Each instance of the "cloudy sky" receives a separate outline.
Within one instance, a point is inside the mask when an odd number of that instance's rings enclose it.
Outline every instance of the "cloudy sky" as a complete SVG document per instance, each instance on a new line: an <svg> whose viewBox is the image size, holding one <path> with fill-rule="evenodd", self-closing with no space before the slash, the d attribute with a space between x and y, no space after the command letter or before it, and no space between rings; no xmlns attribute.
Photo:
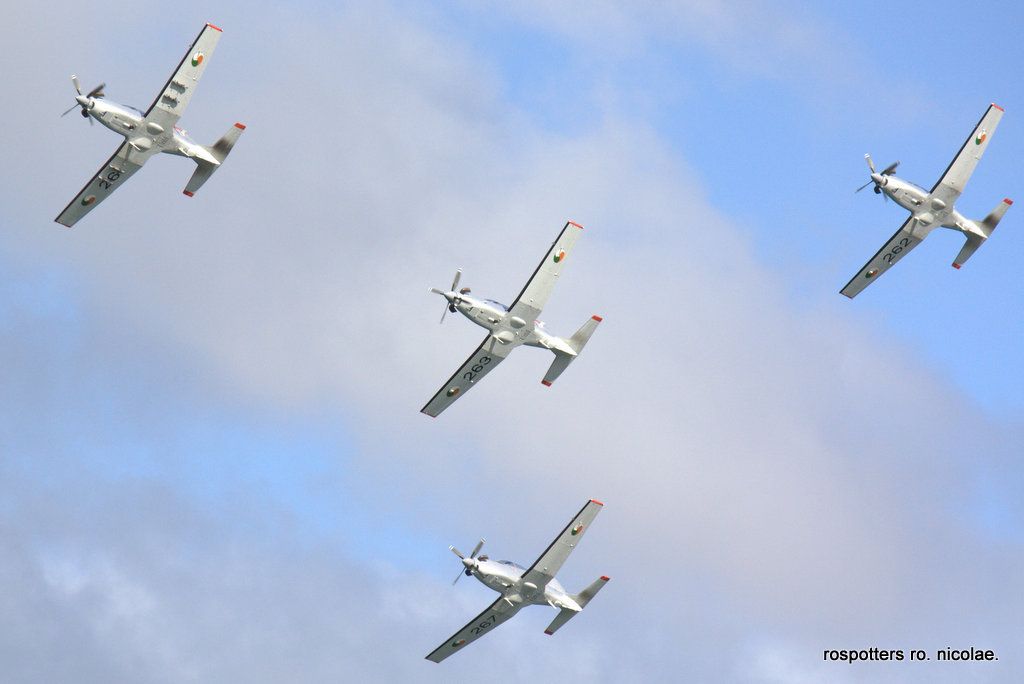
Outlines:
<svg viewBox="0 0 1024 684"><path fill-rule="evenodd" d="M552 680L747 682L1020 682L1024 487L1022 218L1014 207L989 242L960 272L948 267L963 238L941 230L853 302L837 292L904 220L903 210L855 187L867 181L864 152L929 188L992 100L1008 112L958 208L980 218L1004 197L1023 198L1024 102L1019 86L1021 9L1013 2L975 8L951 1L811 10L799 2L692 2L346 3L218 3L158 12L135 3L17 5L4 27L6 183L0 184L0 677L9 682L251 682ZM109 99L145 108L206 20L225 32L183 123L197 141L211 143L237 120L249 125L226 165L192 200L181 195L192 164L162 155L71 231L52 219L120 142L109 130L58 114L72 104L71 72L88 87L105 80ZM582 356L550 390L538 383L551 359L537 349L518 352L468 397L434 421L417 411L481 339L479 329L456 317L437 325L443 303L426 288L447 285L457 267L477 294L510 301L567 219L587 227L544 315L550 330L568 335L593 313L606 319ZM486 553L528 565L589 497L607 503L593 530L559 575L570 592L607 573L613 580L583 614L551 639L542 633L555 612L535 607L439 667L422 658L494 598L479 582L450 583L460 566L447 549L487 537ZM996 650L998 663L823 663L823 649L973 647Z"/></svg>

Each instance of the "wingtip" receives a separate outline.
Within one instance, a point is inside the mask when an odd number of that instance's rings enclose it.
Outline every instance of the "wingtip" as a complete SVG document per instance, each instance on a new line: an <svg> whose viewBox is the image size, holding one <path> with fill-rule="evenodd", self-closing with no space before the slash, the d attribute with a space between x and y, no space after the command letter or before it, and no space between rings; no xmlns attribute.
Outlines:
<svg viewBox="0 0 1024 684"><path fill-rule="evenodd" d="M598 315L593 315L591 319L599 323L603 321L603 317L602 317Z"/></svg>
<svg viewBox="0 0 1024 684"><path fill-rule="evenodd" d="M233 126L241 130L245 130L246 129L246 125L241 123L236 122Z"/></svg>
<svg viewBox="0 0 1024 684"><path fill-rule="evenodd" d="M207 22L206 26L207 26L219 32L223 32L223 30L219 27L211 23Z"/></svg>
<svg viewBox="0 0 1024 684"><path fill-rule="evenodd" d="M554 633L554 632L548 629L545 629L544 632L547 635L553 635Z"/></svg>
<svg viewBox="0 0 1024 684"><path fill-rule="evenodd" d="M1013 200L1009 198L1004 198L1003 203L1007 204L1009 206L1013 205Z"/></svg>
<svg viewBox="0 0 1024 684"><path fill-rule="evenodd" d="M997 109L1002 112L1005 112L1004 108L997 104L993 102L992 104L991 102L991 106Z"/></svg>
<svg viewBox="0 0 1024 684"><path fill-rule="evenodd" d="M194 195L194 193L190 191L184 189L183 194L189 197L193 197Z"/></svg>
<svg viewBox="0 0 1024 684"><path fill-rule="evenodd" d="M548 387L552 386L552 382L551 382L547 380L542 380L541 383L546 386Z"/></svg>
<svg viewBox="0 0 1024 684"><path fill-rule="evenodd" d="M601 580L606 582L610 580L610 577L606 576L601 576L600 579Z"/></svg>
<svg viewBox="0 0 1024 684"><path fill-rule="evenodd" d="M952 267L958 270L961 269L961 264L957 263L953 262L955 263L952 263Z"/></svg>
<svg viewBox="0 0 1024 684"><path fill-rule="evenodd" d="M570 220L568 222L569 225L577 226L576 227L582 230L584 227L580 224L574 221Z"/></svg>
<svg viewBox="0 0 1024 684"><path fill-rule="evenodd" d="M601 506L605 505L600 501L596 499L591 499L590 502Z"/></svg>

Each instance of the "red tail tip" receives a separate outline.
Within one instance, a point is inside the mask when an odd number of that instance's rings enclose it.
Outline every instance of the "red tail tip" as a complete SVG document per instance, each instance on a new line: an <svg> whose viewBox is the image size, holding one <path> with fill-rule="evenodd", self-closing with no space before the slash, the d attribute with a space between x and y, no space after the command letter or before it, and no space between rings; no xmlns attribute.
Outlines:
<svg viewBox="0 0 1024 684"><path fill-rule="evenodd" d="M183 193L184 194L187 196L192 197L194 196L194 193L187 190L184 190Z"/></svg>
<svg viewBox="0 0 1024 684"><path fill-rule="evenodd" d="M246 126L244 124L235 122L234 126L237 128L241 130L245 130Z"/></svg>
<svg viewBox="0 0 1024 684"><path fill-rule="evenodd" d="M603 581L608 581L611 579L607 576L602 576L599 578Z"/></svg>
<svg viewBox="0 0 1024 684"><path fill-rule="evenodd" d="M595 499L592 499L589 501L598 505L602 506L604 505L603 502L600 501Z"/></svg>
<svg viewBox="0 0 1024 684"><path fill-rule="evenodd" d="M602 317L597 315L593 315L592 318L592 320L599 322L603 321L603 319Z"/></svg>
<svg viewBox="0 0 1024 684"><path fill-rule="evenodd" d="M575 226L580 229L582 230L583 226L569 219L568 224Z"/></svg>
<svg viewBox="0 0 1024 684"><path fill-rule="evenodd" d="M546 380L543 380L541 381L543 385L550 387L552 384L551 382Z"/></svg>
<svg viewBox="0 0 1024 684"><path fill-rule="evenodd" d="M211 28L216 30L219 32L223 32L223 30L219 27L211 23L207 23L206 25Z"/></svg>
<svg viewBox="0 0 1024 684"><path fill-rule="evenodd" d="M961 268L961 264L955 263L951 264L954 268L959 270Z"/></svg>

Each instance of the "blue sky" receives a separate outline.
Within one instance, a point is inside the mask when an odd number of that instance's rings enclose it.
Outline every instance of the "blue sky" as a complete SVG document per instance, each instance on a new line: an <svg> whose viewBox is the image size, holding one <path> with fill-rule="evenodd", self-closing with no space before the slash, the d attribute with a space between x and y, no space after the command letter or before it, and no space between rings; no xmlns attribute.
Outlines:
<svg viewBox="0 0 1024 684"><path fill-rule="evenodd" d="M773 3L518 4L394 2L259 6L231 3L178 14L157 25L137 6L46 10L19 7L7 55L38 54L28 68L4 62L26 106L11 110L3 144L12 158L34 160L28 179L0 187L0 346L7 360L0 417L0 566L12 590L0 623L0 650L12 680L148 681L402 679L466 680L490 666L515 679L643 680L684 671L703 681L959 681L961 669L837 667L814 658L825 647L978 644L1000 651L1000 663L962 666L977 681L1019 681L1016 577L1021 555L1022 334L1019 209L1012 207L991 241L959 272L948 267L961 238L938 232L853 302L837 291L905 218L900 208L854 189L866 181L865 151L929 188L991 100L1008 112L957 208L979 218L1004 197L1019 198L1022 146L1014 5L971 16L953 3L815 8ZM179 193L192 169L180 158L159 158L70 232L51 220L118 142L107 130L59 113L71 103L70 72L88 86L104 79L110 99L144 107L205 20L226 32L182 123L198 141L213 141L236 120L249 125L227 164L192 201ZM441 304L425 288L445 285L458 266L476 293L508 301L567 218L587 227L543 318L555 333L569 333L594 312L606 318L586 353L549 391L538 384L550 359L535 350L520 351L469 396L433 422L416 412L481 337L465 320L436 323ZM553 644L541 633L550 618L537 608L437 670L421 658L492 598L475 582L449 587L458 565L447 549L487 536L487 551L528 564L588 497L608 506L559 579L570 591L605 573L615 581ZM652 601L672 624L651 635Z"/></svg>

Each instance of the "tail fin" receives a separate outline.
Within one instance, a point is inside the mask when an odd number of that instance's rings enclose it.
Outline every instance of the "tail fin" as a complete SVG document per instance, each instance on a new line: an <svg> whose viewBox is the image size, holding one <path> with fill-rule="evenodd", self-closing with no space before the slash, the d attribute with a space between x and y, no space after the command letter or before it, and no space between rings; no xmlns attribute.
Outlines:
<svg viewBox="0 0 1024 684"><path fill-rule="evenodd" d="M574 354L570 354L554 348L555 358L542 381L544 385L549 386L554 382L582 350L596 329L598 324L603 320L600 316L594 315L571 337L565 341Z"/></svg>
<svg viewBox="0 0 1024 684"><path fill-rule="evenodd" d="M570 596L579 605L582 610L589 602L603 587L610 578L606 576L602 576L578 594ZM569 608L562 608L547 628L545 634L552 635L562 626L579 612Z"/></svg>
<svg viewBox="0 0 1024 684"><path fill-rule="evenodd" d="M212 163L208 160L198 157L194 158L198 167L191 177L184 191L184 195L192 196L210 177L228 155L241 134L246 129L242 123L237 123L214 144L204 148L217 163Z"/></svg>
<svg viewBox="0 0 1024 684"><path fill-rule="evenodd" d="M971 233L967 235L966 241L953 263L953 267L959 269L992 233L1008 209L1014 203L1009 199L1004 199L984 220L974 222L983 235L979 235Z"/></svg>

